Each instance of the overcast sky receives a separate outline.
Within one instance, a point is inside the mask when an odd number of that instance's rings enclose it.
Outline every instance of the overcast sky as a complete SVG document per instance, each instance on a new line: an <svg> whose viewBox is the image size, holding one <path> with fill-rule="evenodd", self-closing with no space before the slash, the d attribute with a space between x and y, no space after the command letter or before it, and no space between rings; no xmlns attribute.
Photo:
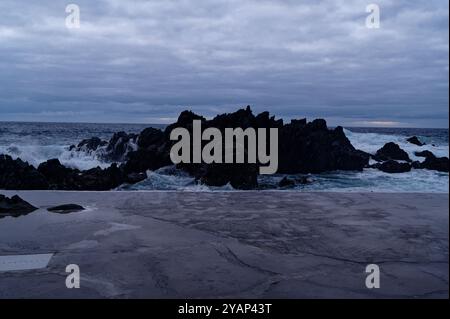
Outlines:
<svg viewBox="0 0 450 319"><path fill-rule="evenodd" d="M67 0L0 0L0 120L165 123L173 121L180 111L187 108L208 117L251 104L255 112L268 110L279 118L325 117L331 125L359 126L448 127L449 56L448 27L448 0L404 1L349 0L333 1L267 0L134 0L71 0L81 9L81 24L79 29L68 29L65 25ZM366 6L369 2L378 4L381 11L381 24L379 29L366 28Z"/></svg>

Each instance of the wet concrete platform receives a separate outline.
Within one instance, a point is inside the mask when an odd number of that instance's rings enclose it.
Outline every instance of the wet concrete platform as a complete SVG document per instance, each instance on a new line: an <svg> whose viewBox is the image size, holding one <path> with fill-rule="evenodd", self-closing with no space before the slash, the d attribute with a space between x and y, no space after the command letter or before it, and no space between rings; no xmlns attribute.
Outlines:
<svg viewBox="0 0 450 319"><path fill-rule="evenodd" d="M169 192L17 192L0 191L6 195L17 194L40 209L26 216L0 218L0 256L46 254L54 254L46 268L0 272L0 298L303 298L448 298L448 239L449 194L306 193L296 192L221 192L209 193ZM66 267L69 263L78 265L81 273L81 289L66 289ZM365 284L367 264L377 264L381 269L379 289L368 289ZM47 207L68 203L84 205L86 211L64 215L47 212Z"/></svg>

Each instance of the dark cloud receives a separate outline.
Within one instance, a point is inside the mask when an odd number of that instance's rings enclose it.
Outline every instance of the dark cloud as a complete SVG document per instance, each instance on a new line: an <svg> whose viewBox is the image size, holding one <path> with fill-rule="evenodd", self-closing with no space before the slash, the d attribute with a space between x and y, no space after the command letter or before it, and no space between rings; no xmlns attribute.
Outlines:
<svg viewBox="0 0 450 319"><path fill-rule="evenodd" d="M94 121L111 122L168 122L177 116L178 112L188 107L195 111L209 116L251 104L256 111L268 110L280 117L326 117L332 124L365 125L393 122L402 126L448 126L448 1L376 1L381 9L381 29L365 28L366 6L372 1L348 0L335 1L259 0L164 0L140 1L104 0L100 1L74 0L81 8L81 29L67 29L64 25L66 0L25 1L2 0L0 4L0 120Z"/></svg>

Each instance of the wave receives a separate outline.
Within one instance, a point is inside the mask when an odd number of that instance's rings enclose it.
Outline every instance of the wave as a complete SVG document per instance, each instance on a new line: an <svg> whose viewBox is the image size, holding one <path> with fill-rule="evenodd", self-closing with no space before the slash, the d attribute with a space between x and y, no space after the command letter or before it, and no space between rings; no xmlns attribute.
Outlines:
<svg viewBox="0 0 450 319"><path fill-rule="evenodd" d="M0 146L0 154L10 155L14 159L19 158L27 162L37 168L41 163L51 159L57 158L65 166L82 170L90 169L98 166L102 168L107 168L110 164L101 160L98 155L94 152L91 153L85 152L70 151L68 145L21 145L12 144L5 146Z"/></svg>
<svg viewBox="0 0 450 319"><path fill-rule="evenodd" d="M200 183L187 173L178 169L174 165L161 168L155 171L147 171L147 179L136 184L132 185L125 185L118 188L118 190L159 190L182 191L191 191L195 192L210 191L218 191L235 190L232 186L228 184L222 187L211 187Z"/></svg>
<svg viewBox="0 0 450 319"><path fill-rule="evenodd" d="M375 169L366 169L362 172L332 172L307 176L313 183L305 185L298 185L287 190L306 191L362 192L428 192L449 193L449 174L434 171L413 169L411 172L398 174L388 174ZM101 148L94 152L69 150L69 145L48 144L48 145L37 144L25 145L25 141L17 141L8 145L0 145L0 154L7 154L15 158L20 158L36 167L41 163L53 158L58 158L63 165L73 168L84 170L96 167L106 168L111 164L103 160L105 150ZM147 171L147 178L143 181L134 185L126 185L119 188L119 190L164 190L200 192L209 191L234 191L233 187L229 184L222 187L210 187L201 184L186 173L172 166L168 166L155 171ZM408 153L412 160L424 160L414 155L414 151L428 150L440 157L449 155L449 145L444 143L432 145L433 141L426 137L418 136L422 140L429 144L419 147L406 141L407 136L389 134L352 132L351 129L343 129L346 135L354 147L373 154L386 143L395 142ZM285 175L262 175L258 178L260 189L279 189L278 184ZM129 148L132 150L137 146L129 144Z"/></svg>
<svg viewBox="0 0 450 319"><path fill-rule="evenodd" d="M429 150L439 157L449 157L449 146L440 144L434 146L429 142L429 138L422 136L418 136L419 139L428 143L423 146L417 146L406 141L407 137L403 135L397 135L374 133L361 133L353 132L349 129L344 129L345 134L355 148L372 154L375 154L377 150L383 147L386 143L391 142L398 144L401 148L407 152L412 160L423 161L423 158L415 156L414 152L418 151Z"/></svg>

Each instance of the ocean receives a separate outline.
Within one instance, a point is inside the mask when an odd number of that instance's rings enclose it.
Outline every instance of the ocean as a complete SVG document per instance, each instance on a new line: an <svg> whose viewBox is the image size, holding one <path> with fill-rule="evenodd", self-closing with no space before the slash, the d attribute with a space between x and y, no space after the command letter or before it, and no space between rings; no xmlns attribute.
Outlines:
<svg viewBox="0 0 450 319"><path fill-rule="evenodd" d="M77 144L83 139L95 136L107 140L116 132L138 133L148 126L163 128L165 125L133 124L98 124L76 123L38 123L0 122L0 154L7 154L15 158L20 158L35 166L49 159L58 158L64 165L84 170L98 166L107 167L111 164L102 162L96 155L69 151L69 146ZM343 172L339 171L320 174L309 175L308 177L312 182L306 185L299 185L293 190L300 191L366 192L416 192L449 193L449 177L447 173L425 170L413 170L407 173L393 174L384 173L375 169L366 169L362 172ZM345 128L345 134L355 147L372 154L388 142L394 142L407 152L413 160L424 160L413 155L415 150L430 150L437 156L449 156L448 129L384 128ZM189 176L171 167L167 167L153 172L147 172L148 178L140 183L132 186L122 187L118 190L170 190L193 191L234 191L230 185L216 188L199 185ZM259 184L261 189L276 189L278 183L285 175L267 175L259 177ZM428 145L421 147L406 142L406 138L415 135Z"/></svg>

